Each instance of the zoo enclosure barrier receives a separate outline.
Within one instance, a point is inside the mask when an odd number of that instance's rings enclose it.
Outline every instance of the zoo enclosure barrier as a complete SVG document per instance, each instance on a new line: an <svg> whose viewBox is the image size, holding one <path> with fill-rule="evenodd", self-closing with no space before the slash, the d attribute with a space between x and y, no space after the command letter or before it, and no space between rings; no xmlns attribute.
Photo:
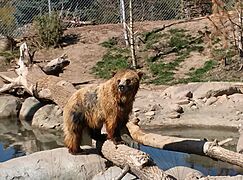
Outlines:
<svg viewBox="0 0 243 180"><path fill-rule="evenodd" d="M6 35L14 37L18 36L27 31L29 26L33 21L36 16L43 15L48 13L57 12L64 22L89 22L97 24L119 23L121 20L121 2L124 1L125 11L128 19L129 5L129 0L0 0L0 35ZM208 14L211 10L211 0L133 0L133 13L134 21L148 21L165 20L195 17ZM231 5L232 0L225 0L227 5ZM74 24L72 23L66 25L71 26Z"/></svg>

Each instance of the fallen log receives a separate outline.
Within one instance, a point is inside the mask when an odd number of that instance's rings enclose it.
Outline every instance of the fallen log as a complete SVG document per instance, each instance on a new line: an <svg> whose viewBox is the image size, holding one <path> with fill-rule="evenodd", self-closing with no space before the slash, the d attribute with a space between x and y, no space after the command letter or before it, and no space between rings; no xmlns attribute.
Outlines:
<svg viewBox="0 0 243 180"><path fill-rule="evenodd" d="M175 151L179 152L183 152L201 155L208 156L215 159L230 163L230 164L237 165L241 167L243 167L243 154L242 154L228 150L224 148L220 147L219 143L215 142L208 142L203 140L197 139L187 138L183 138L167 136L163 136L158 134L150 133L146 133L142 131L138 125L139 119L135 118L127 123L127 127L132 138L139 143L144 145L162 149Z"/></svg>
<svg viewBox="0 0 243 180"><path fill-rule="evenodd" d="M48 75L53 75L57 76L61 73L62 73L64 68L70 64L70 62L67 58L67 55L65 54L61 56L60 57L53 60L49 62L43 67L42 68L43 71Z"/></svg>
<svg viewBox="0 0 243 180"><path fill-rule="evenodd" d="M133 173L138 177L141 179L152 179L157 180L162 179L166 180L173 179L176 179L171 176L166 174L160 169L150 160L149 155L143 152L133 148L131 148L125 145L115 145L112 141L106 140L108 141L105 141L102 147L101 151L105 158L106 158L112 162L116 165L123 167L127 166L128 165L132 173Z"/></svg>

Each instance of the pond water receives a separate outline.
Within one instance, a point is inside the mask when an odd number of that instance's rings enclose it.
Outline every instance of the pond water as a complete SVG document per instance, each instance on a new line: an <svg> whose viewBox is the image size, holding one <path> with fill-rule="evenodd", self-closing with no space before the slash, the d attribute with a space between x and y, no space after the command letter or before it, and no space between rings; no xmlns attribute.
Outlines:
<svg viewBox="0 0 243 180"><path fill-rule="evenodd" d="M27 125L23 126L15 119L0 119L0 162L3 162L13 158L39 151L61 147L63 146L63 141L62 132L51 131L47 131L33 128ZM190 167L196 169L200 171L205 175L232 175L243 174L243 169L223 162L213 160L207 157L176 152L157 149L140 145L141 150L148 153L151 157L161 169L166 170L172 167L177 166L185 166ZM145 131L150 131L164 135L171 135L179 137L206 138L209 140L215 140L213 139L223 140L227 138L234 138L225 148L229 149L234 150L238 138L238 134L236 130L219 128L217 129L210 129L183 127L181 128L167 128L165 129L159 128L147 130Z"/></svg>

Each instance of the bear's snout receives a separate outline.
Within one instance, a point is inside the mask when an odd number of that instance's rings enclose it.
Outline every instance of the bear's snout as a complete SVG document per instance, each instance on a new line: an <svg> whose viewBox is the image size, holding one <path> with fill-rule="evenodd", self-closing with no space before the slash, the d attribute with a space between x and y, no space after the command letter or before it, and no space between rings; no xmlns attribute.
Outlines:
<svg viewBox="0 0 243 180"><path fill-rule="evenodd" d="M127 87L125 85L121 84L119 85L118 86L118 90L122 93L126 92L127 91Z"/></svg>

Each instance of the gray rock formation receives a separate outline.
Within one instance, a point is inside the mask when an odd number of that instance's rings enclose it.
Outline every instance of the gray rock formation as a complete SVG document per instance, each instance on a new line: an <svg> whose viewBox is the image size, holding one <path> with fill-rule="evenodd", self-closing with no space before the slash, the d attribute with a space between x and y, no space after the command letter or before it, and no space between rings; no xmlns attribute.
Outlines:
<svg viewBox="0 0 243 180"><path fill-rule="evenodd" d="M32 125L36 127L47 129L62 129L63 120L62 111L59 107L53 104L49 104L42 107L34 114L32 122Z"/></svg>
<svg viewBox="0 0 243 180"><path fill-rule="evenodd" d="M31 121L33 117L37 110L41 108L41 107L45 105L42 103L34 97L30 97L26 99L25 100L22 105L21 110L20 108L19 119L22 121Z"/></svg>
<svg viewBox="0 0 243 180"><path fill-rule="evenodd" d="M18 114L21 107L21 102L19 98L13 96L7 95L3 95L5 96L0 96L0 118L4 118L17 117Z"/></svg>
<svg viewBox="0 0 243 180"><path fill-rule="evenodd" d="M183 166L177 166L172 168L171 168L165 171L165 173L169 174L176 178L178 180L185 180L198 179L204 176L200 171L187 167Z"/></svg>
<svg viewBox="0 0 243 180"><path fill-rule="evenodd" d="M104 172L106 168L105 159L98 155L93 153L88 155L82 155L76 156L72 155L68 152L67 148L59 148L57 149L37 152L29 155L9 160L0 164L0 179L4 179L8 180L13 179L37 180L50 179L92 179L97 173ZM87 151L92 151L92 149L88 149Z"/></svg>
<svg viewBox="0 0 243 180"><path fill-rule="evenodd" d="M120 167L114 166L109 168L103 173L99 174L95 176L92 180L103 180L114 179L118 177L118 176L122 171L122 169ZM134 180L138 179L137 177L129 173L128 173L120 180Z"/></svg>

